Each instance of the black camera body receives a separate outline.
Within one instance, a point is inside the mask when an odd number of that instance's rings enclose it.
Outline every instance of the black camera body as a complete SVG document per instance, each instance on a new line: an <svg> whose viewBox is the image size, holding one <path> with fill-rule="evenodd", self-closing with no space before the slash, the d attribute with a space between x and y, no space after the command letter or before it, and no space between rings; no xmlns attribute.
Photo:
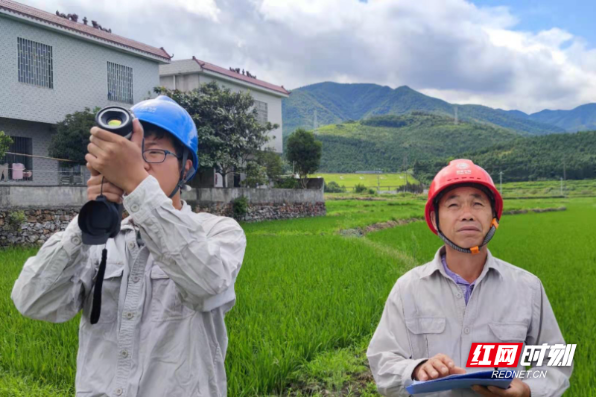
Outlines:
<svg viewBox="0 0 596 397"><path fill-rule="evenodd" d="M84 244L93 245L98 245L105 244L109 238L113 238L119 233L123 210L123 205L108 201L104 195L100 195L93 201L87 202L81 209L78 219L78 224L82 232L82 240ZM132 134L132 123L134 116L130 111L124 108L115 106L109 106L99 111L96 116L96 123L98 127L129 139Z"/></svg>

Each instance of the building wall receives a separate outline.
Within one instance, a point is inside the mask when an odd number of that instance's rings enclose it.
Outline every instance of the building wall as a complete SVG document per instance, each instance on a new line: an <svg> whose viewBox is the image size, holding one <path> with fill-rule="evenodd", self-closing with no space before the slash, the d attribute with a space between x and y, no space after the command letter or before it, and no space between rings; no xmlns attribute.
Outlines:
<svg viewBox="0 0 596 397"><path fill-rule="evenodd" d="M48 156L48 150L51 139L50 124L12 119L0 118L0 131L4 131L6 135L22 137L32 138L32 154L40 156ZM59 183L58 174L58 161L34 157L32 161L33 172L32 181L9 181L9 183L44 185L56 185ZM6 154L6 158L12 168L12 156ZM0 184L8 183L3 179Z"/></svg>
<svg viewBox="0 0 596 397"><path fill-rule="evenodd" d="M107 61L133 68L133 99L135 103L155 94L152 93L153 87L159 85L159 71L157 62L93 43L16 20L0 16L0 88L11 95L0 95L0 117L49 123L55 123L62 120L66 114L89 108L117 105L127 107L132 105L107 100ZM18 82L18 37L52 46L53 58L53 73L54 89Z"/></svg>
<svg viewBox="0 0 596 397"><path fill-rule="evenodd" d="M266 145L266 147L271 147L276 153L283 153L282 124L282 98L256 89L249 89L245 86L233 83L227 80L214 78L201 73L194 73L192 74L185 74L173 76L160 76L160 85L170 89L176 88L182 91L190 91L199 87L200 84L205 84L215 80L221 86L228 88L234 92L246 91L249 90L254 99L260 101L267 103L268 113L268 121L274 124L278 124L280 127L268 133L271 139ZM168 69L172 66L168 64Z"/></svg>

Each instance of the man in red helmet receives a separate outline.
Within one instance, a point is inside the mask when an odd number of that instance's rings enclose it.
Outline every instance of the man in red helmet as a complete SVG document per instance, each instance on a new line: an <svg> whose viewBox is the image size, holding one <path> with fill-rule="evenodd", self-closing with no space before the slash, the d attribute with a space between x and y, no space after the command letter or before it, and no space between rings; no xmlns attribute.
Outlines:
<svg viewBox="0 0 596 397"><path fill-rule="evenodd" d="M529 272L493 257L487 247L497 229L503 208L503 201L489 174L470 160L453 160L436 175L430 187L425 213L429 228L445 242L431 262L411 270L398 279L388 298L381 320L368 348L367 355L380 394L391 396L409 396L405 388L414 380L424 381L466 372L465 367L472 343L524 343L528 345L565 344L552 309L540 280ZM534 366L531 371L546 370L546 378L514 379L508 389L479 386L434 394L441 396L560 396L569 386L569 379L573 367L542 367ZM526 367L519 365L516 370L523 371Z"/></svg>

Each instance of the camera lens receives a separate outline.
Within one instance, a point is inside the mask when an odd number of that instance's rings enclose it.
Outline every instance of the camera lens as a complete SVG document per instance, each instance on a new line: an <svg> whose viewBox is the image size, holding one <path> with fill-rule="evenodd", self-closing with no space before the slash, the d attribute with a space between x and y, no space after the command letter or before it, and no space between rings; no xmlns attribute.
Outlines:
<svg viewBox="0 0 596 397"><path fill-rule="evenodd" d="M111 106L103 109L96 115L96 123L101 128L122 136L128 139L132 132L132 125L133 115L126 109L115 106Z"/></svg>

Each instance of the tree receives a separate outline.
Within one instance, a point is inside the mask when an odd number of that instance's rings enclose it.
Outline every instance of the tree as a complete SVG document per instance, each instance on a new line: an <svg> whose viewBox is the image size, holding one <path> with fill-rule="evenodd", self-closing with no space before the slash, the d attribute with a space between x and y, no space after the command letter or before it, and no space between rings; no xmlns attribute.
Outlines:
<svg viewBox="0 0 596 397"><path fill-rule="evenodd" d="M280 155L274 152L272 148L268 148L262 151L258 151L255 155L255 161L266 169L266 175L268 179L273 181L277 180L279 176L283 174L283 161Z"/></svg>
<svg viewBox="0 0 596 397"><path fill-rule="evenodd" d="M257 121L257 112L254 106L254 100L249 92L233 92L227 88L222 88L214 81L189 92L182 92L178 90L169 90L163 87L155 87L154 92L169 96L189 112L196 124L199 138L199 159L200 167L207 168L214 167L223 177L224 187L227 187L227 175L245 171L250 157L260 150L269 139L266 133L280 126L269 122L262 124Z"/></svg>
<svg viewBox="0 0 596 397"><path fill-rule="evenodd" d="M322 143L316 140L313 132L302 129L297 129L287 138L286 153L286 158L291 164L294 163L301 179L302 187L306 189L308 174L312 174L319 168L322 150Z"/></svg>
<svg viewBox="0 0 596 397"><path fill-rule="evenodd" d="M249 162L246 168L246 179L242 182L243 186L250 187L254 188L267 183L268 177L266 171L266 167L261 165L256 162Z"/></svg>
<svg viewBox="0 0 596 397"><path fill-rule="evenodd" d="M89 143L90 130L95 124L95 115L101 109L97 106L92 112L88 107L81 111L66 115L64 120L57 123L55 127L55 132L52 136L49 148L49 155L53 157L71 160L78 164L82 165L86 164L85 156L87 152L87 147ZM73 165L71 162L66 165Z"/></svg>
<svg viewBox="0 0 596 397"><path fill-rule="evenodd" d="M13 142L11 138L2 131L0 131L0 158L4 157L6 152L9 150L10 146Z"/></svg>

